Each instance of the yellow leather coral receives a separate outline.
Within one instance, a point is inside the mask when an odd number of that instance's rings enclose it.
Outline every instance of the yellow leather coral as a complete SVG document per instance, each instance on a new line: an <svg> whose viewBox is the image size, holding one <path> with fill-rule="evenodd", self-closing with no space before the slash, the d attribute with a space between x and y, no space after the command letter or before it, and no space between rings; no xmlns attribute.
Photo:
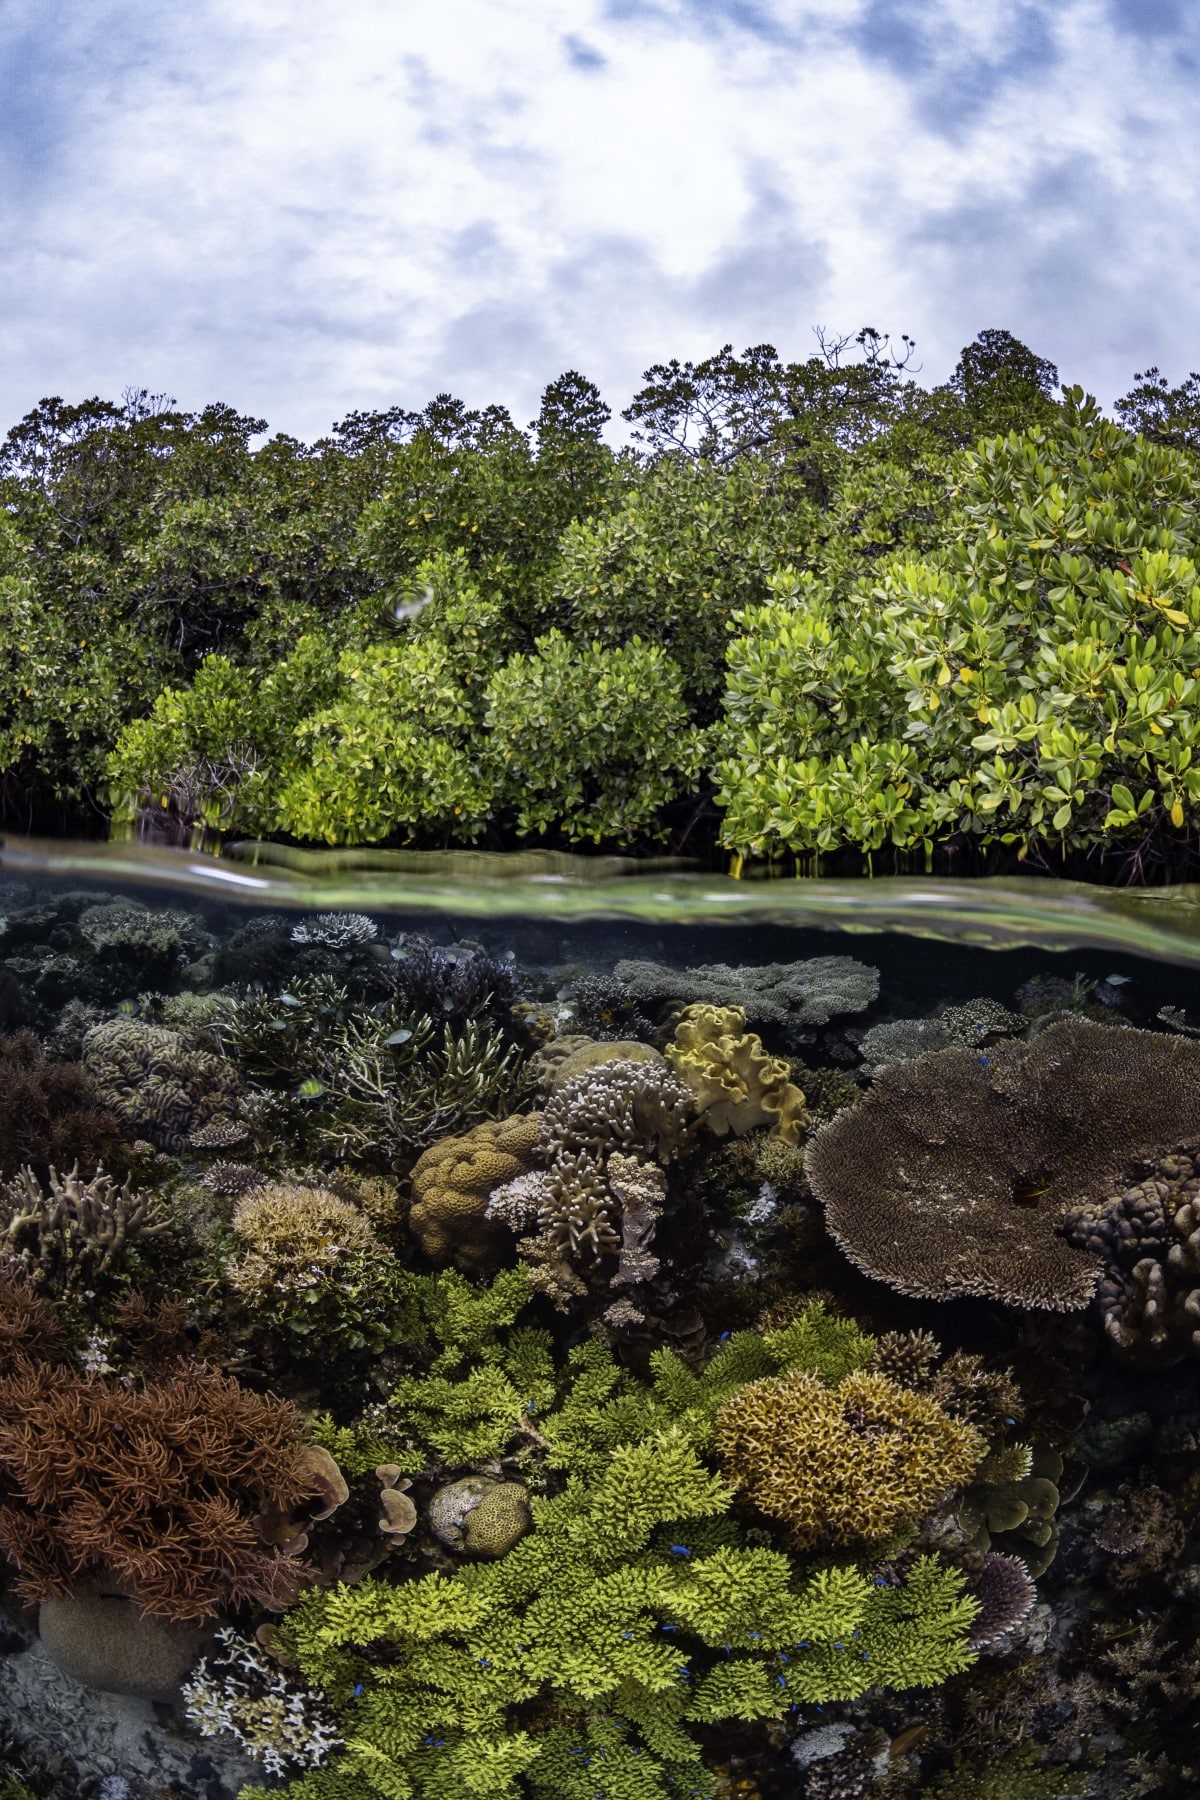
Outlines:
<svg viewBox="0 0 1200 1800"><path fill-rule="evenodd" d="M808 1122L804 1093L790 1081L789 1064L767 1054L758 1036L745 1030L745 1012L740 1008L696 1004L684 1008L665 1054L678 1075L690 1085L711 1129L718 1135L741 1134L761 1125L771 1126L771 1135L793 1145Z"/></svg>
<svg viewBox="0 0 1200 1800"><path fill-rule="evenodd" d="M829 1387L815 1374L799 1371L751 1382L735 1391L717 1413L717 1440L724 1473L760 1510L783 1525L796 1549L881 1544L901 1526L917 1524L938 1500L967 1481L986 1453L986 1441L974 1427L951 1417L932 1400L901 1387L876 1372L858 1370Z"/></svg>
<svg viewBox="0 0 1200 1800"><path fill-rule="evenodd" d="M410 1227L424 1254L442 1267L450 1263L467 1273L485 1273L497 1267L512 1239L506 1225L483 1216L493 1190L532 1170L538 1162L537 1149L541 1118L537 1113L482 1123L466 1133L441 1140L423 1153L413 1169Z"/></svg>

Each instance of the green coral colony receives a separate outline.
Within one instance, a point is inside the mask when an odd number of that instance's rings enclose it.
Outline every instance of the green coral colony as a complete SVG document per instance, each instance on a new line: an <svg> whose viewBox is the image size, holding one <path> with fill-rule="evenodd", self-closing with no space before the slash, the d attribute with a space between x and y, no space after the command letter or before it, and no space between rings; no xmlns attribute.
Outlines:
<svg viewBox="0 0 1200 1800"><path fill-rule="evenodd" d="M0 898L0 1800L1113 1800L1200 1792L1200 1361L1200 1034L1171 976L1020 958L758 928L533 927L338 911L282 914L31 879L15 868ZM644 451L608 451L600 397L577 375L548 388L533 438L442 398L422 414L352 415L321 445L248 447L259 420L52 402L9 436L0 466L0 658L0 819L71 829L87 809L315 844L713 850L807 866L824 854L1095 864L1130 877L1186 866L1200 789L1193 753L1200 658L1200 528L1190 394L1149 375L1110 420L1005 332L983 333L944 389L918 390L865 332L862 363L783 365L770 350L654 369L628 412Z"/></svg>

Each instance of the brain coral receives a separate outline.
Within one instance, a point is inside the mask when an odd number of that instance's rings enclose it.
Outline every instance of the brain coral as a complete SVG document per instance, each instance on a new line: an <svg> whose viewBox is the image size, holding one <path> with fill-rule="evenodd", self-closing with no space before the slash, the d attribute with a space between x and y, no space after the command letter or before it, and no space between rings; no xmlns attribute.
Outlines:
<svg viewBox="0 0 1200 1800"><path fill-rule="evenodd" d="M1143 1167L1168 1147L1184 1142L1200 1111L1200 1045L1163 1034L1107 1028L1075 1019L1058 1022L1029 1042L1006 1041L983 1053L962 1047L886 1067L860 1106L823 1126L806 1149L806 1170L835 1240L860 1269L906 1295L935 1298L974 1294L1023 1307L1068 1311L1086 1306L1095 1289L1100 1265L1093 1253L1066 1241L1060 1228L1067 1213L1120 1188L1130 1167Z"/></svg>
<svg viewBox="0 0 1200 1800"><path fill-rule="evenodd" d="M423 1153L413 1169L410 1226L424 1254L441 1266L451 1263L468 1273L485 1273L497 1265L511 1241L506 1226L497 1218L485 1217L490 1193L536 1166L541 1114L517 1115L498 1121L487 1121L466 1133L441 1140Z"/></svg>
<svg viewBox="0 0 1200 1800"><path fill-rule="evenodd" d="M717 1007L699 1004L685 1007L666 1053L669 1062L691 1089L711 1128L717 1135L738 1134L769 1123L772 1136L794 1144L808 1121L803 1093L790 1080L789 1064L766 1053L759 1038L745 1030L745 1014L740 1007Z"/></svg>
<svg viewBox="0 0 1200 1800"><path fill-rule="evenodd" d="M240 1087L232 1063L191 1046L181 1033L134 1018L121 1017L93 1027L84 1038L83 1061L104 1103L128 1125L162 1149L175 1154L182 1153L192 1134L218 1116L234 1111Z"/></svg>
<svg viewBox="0 0 1200 1800"><path fill-rule="evenodd" d="M903 1388L876 1372L855 1371L830 1388L816 1375L802 1370L747 1383L722 1405L717 1416L717 1442L724 1472L762 1512L782 1523L796 1549L882 1543L901 1525L917 1523L939 1499L967 1480L985 1454L986 1440L971 1426L950 1417L934 1401Z"/></svg>

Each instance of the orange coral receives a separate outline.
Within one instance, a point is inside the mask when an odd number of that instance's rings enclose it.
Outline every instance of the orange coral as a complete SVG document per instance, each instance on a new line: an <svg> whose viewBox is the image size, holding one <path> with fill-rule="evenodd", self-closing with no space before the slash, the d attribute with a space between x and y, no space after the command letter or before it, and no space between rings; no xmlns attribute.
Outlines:
<svg viewBox="0 0 1200 1800"><path fill-rule="evenodd" d="M743 1385L724 1403L717 1416L717 1443L725 1473L765 1514L784 1525L796 1549L882 1543L901 1525L917 1523L938 1500L965 1481L986 1453L986 1442L974 1427L948 1416L936 1403L873 1372L856 1371L832 1388L805 1370Z"/></svg>

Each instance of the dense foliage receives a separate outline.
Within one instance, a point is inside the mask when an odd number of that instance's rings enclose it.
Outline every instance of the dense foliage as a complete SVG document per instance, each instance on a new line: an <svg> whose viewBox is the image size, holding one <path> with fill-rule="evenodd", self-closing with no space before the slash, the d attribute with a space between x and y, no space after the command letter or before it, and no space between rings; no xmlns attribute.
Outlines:
<svg viewBox="0 0 1200 1800"><path fill-rule="evenodd" d="M1057 370L1003 330L981 332L944 386L926 390L909 368L913 347L866 330L789 364L769 345L652 367L627 410L635 446L615 452L600 437L610 412L591 383L572 371L550 385L527 432L497 406L474 412L443 394L421 412L355 413L308 446L219 404L193 414L139 391L120 403L45 401L7 435L0 462L0 818L20 826L166 811L182 822L327 844L709 846L770 858L845 850L919 853L966 842L1021 856L1120 851L1138 873L1179 858L1190 838L1200 787L1193 759L1200 609L1196 579L1196 375L1174 389L1156 368L1140 374L1109 422L1079 389L1057 390Z"/></svg>

